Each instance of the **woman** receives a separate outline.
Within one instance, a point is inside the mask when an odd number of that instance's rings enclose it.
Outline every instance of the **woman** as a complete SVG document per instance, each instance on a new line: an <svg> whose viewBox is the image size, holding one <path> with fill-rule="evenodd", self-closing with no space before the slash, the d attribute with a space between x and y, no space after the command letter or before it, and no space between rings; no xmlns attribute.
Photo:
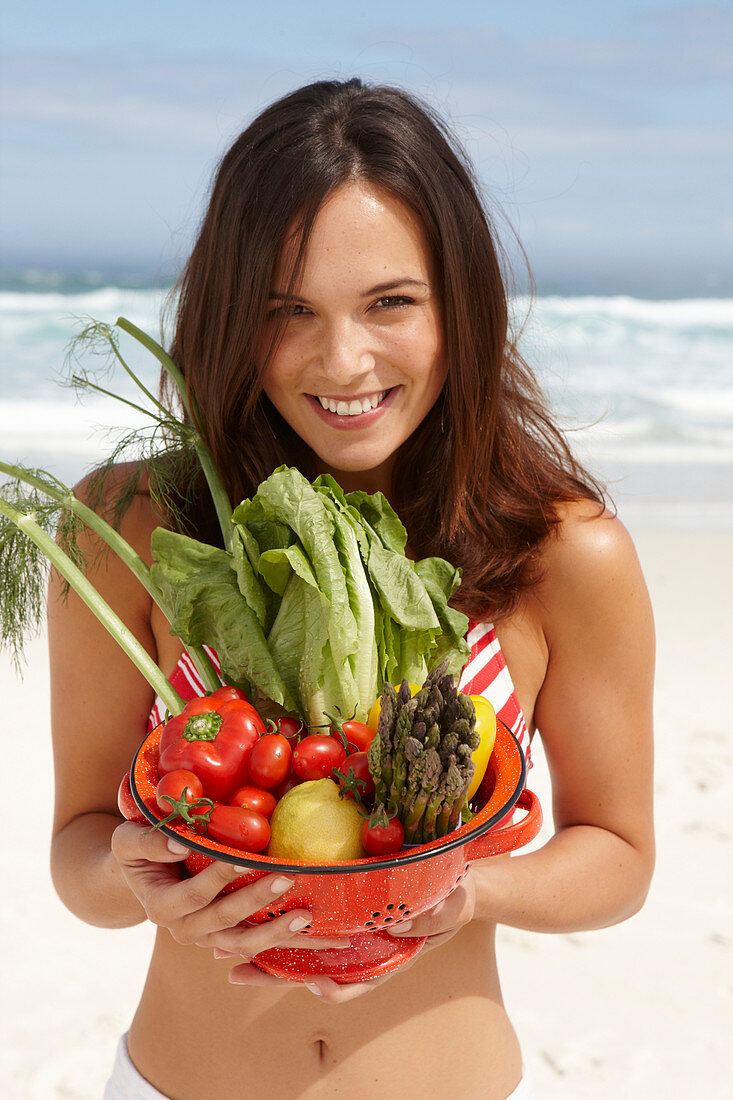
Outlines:
<svg viewBox="0 0 733 1100"><path fill-rule="evenodd" d="M312 941L300 933L310 914L299 910L257 928L237 925L290 885L274 875L216 901L235 871L217 863L193 879L181 880L177 865L185 852L158 834L118 819L116 794L154 702L148 687L76 599L50 599L54 724L58 774L53 873L60 896L77 915L95 925L120 928L148 919L159 927L147 982L107 1096L371 1098L385 1088L407 1097L456 1094L489 1100L528 1096L518 1040L503 1007L494 954L495 923L547 933L599 928L627 918L643 904L653 865L651 810L651 697L653 630L647 594L632 544L620 522L604 510L599 488L574 462L507 334L507 305L496 244L468 169L430 113L400 91L348 82L311 84L271 106L240 136L220 166L198 241L183 276L173 352L201 409L201 425L233 500L240 500L283 461L309 475L331 472L344 488L385 492L408 529L408 551L416 558L438 553L464 569L456 605L468 613L507 669L500 706L515 715L515 729L540 730L551 774L556 833L542 849L510 858L479 861L446 901L392 933L429 938L412 965L373 981L343 987L319 977L307 987L273 978L246 960L274 945L342 946L345 940ZM94 581L167 673L173 674L182 652L156 607L114 559L105 558ZM143 492L124 515L123 531L145 557L158 516ZM204 493L190 518L200 537L215 538Z"/></svg>

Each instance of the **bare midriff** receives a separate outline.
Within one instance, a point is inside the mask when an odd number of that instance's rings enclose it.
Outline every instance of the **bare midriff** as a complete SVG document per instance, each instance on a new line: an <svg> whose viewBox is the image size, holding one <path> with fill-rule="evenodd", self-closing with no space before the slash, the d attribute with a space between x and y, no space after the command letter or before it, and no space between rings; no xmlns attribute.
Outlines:
<svg viewBox="0 0 733 1100"><path fill-rule="evenodd" d="M338 1006L322 1002L306 988L234 986L226 978L236 959L214 960L211 950L177 944L166 930L159 931L143 995L128 1036L129 1053L140 1073L165 1095L176 1100L201 1100L202 1096L226 1100L318 1100L337 1097L366 1100L385 1094L403 1099L460 1096L468 1100L505 1100L522 1076L519 1044L502 1002L494 950L494 925L473 921L448 942L420 956L414 964L366 994Z"/></svg>

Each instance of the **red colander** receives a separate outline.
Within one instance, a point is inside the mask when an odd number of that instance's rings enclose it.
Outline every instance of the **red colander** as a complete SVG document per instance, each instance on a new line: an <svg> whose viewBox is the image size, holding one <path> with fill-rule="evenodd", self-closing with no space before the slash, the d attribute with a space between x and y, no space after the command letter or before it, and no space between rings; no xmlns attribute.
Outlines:
<svg viewBox="0 0 733 1100"><path fill-rule="evenodd" d="M307 934L317 936L350 936L350 947L339 949L311 950L278 947L258 954L253 962L266 972L293 980L306 981L312 975L323 974L340 983L364 980L392 971L405 963L424 945L425 937L391 937L386 930L391 923L417 916L443 900L463 879L472 861L515 850L534 839L543 823L538 797L525 788L526 765L516 737L498 720L496 742L483 780L471 803L477 814L469 822L443 838L392 855L321 864L276 859L260 854L246 853L208 838L182 823L162 826L161 831L191 849L184 865L192 876L216 859L249 869L225 888L225 892L250 884L267 873L280 872L296 879L293 887L269 906L248 917L247 923L263 923L296 908L307 908L313 915ZM126 818L142 823L156 824L162 816L154 797L158 778L158 747L163 727L159 727L144 740L120 789L120 809ZM508 823L517 807L527 811L519 823Z"/></svg>

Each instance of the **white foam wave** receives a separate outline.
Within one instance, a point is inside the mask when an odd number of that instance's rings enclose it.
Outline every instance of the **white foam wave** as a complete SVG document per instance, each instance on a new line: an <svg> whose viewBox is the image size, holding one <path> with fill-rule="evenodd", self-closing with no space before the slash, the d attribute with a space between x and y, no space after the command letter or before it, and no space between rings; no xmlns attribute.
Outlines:
<svg viewBox="0 0 733 1100"><path fill-rule="evenodd" d="M168 292L164 290L138 290L109 286L100 289L69 294L54 292L28 292L6 291L0 292L0 314L48 313L65 316L91 314L101 319L106 319L112 315L132 309L139 313L158 312Z"/></svg>
<svg viewBox="0 0 733 1100"><path fill-rule="evenodd" d="M582 321L605 318L663 327L716 327L733 331L733 299L696 298L656 301L623 296L600 297L594 296L564 297L548 295L537 298L534 303L534 312L543 318L554 315L566 318L577 318ZM513 313L520 318L526 315L531 300L520 296L513 301Z"/></svg>

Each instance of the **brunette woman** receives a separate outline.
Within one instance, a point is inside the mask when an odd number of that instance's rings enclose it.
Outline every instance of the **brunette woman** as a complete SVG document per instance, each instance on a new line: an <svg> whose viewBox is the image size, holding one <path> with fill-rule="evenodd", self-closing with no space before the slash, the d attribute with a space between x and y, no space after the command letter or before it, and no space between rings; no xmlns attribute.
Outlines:
<svg viewBox="0 0 733 1100"><path fill-rule="evenodd" d="M320 977L307 987L268 976L247 960L274 945L342 946L344 939L313 941L300 933L310 914L299 909L258 928L238 924L290 886L273 875L218 900L236 870L217 863L190 880L178 873L184 849L118 817L115 795L154 705L150 689L74 597L50 602L55 747L58 773L53 872L59 894L72 911L95 926L124 927L148 919L159 927L147 982L107 1090L107 1097L237 1098L370 1100L378 1094L499 1100L530 1096L517 1037L504 1009L493 948L496 922L545 933L595 929L626 919L643 905L653 866L651 708L653 629L647 594L631 539L604 506L601 490L574 460L509 336L506 294L495 236L464 156L431 111L401 91L353 81L312 83L267 108L237 140L221 163L198 240L182 277L172 351L199 406L202 427L233 502L247 496L282 462L297 466L309 477L328 471L347 489L383 490L407 527L411 556L445 556L464 571L455 604L470 615L473 668L485 668L482 687L526 746L537 730L551 771L555 834L545 846L528 854L479 861L444 903L392 931L395 936L429 936L414 962L389 976L344 987ZM174 675L182 652L158 610L114 558L102 558L93 580L167 673ZM148 495L139 493L123 519L123 533L146 556L157 517ZM211 509L203 489L188 518L200 538L215 539Z"/></svg>

